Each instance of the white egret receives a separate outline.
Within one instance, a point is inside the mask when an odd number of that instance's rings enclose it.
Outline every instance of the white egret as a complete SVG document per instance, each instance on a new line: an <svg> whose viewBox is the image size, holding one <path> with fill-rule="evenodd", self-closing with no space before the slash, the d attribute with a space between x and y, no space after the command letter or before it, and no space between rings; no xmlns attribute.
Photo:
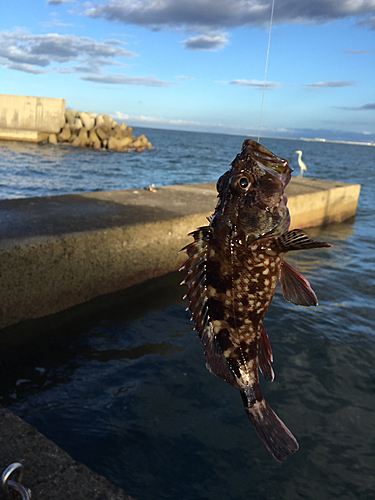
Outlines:
<svg viewBox="0 0 375 500"><path fill-rule="evenodd" d="M301 170L300 171L300 175L302 178L304 170L305 171L307 171L307 168L305 164L301 159L302 155L302 151L301 150L297 150L294 152L298 154L298 164Z"/></svg>

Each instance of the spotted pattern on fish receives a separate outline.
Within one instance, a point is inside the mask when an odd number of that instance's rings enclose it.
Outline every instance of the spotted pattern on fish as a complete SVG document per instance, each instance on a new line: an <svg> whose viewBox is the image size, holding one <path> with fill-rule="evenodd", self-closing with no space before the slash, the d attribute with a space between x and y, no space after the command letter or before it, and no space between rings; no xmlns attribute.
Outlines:
<svg viewBox="0 0 375 500"><path fill-rule="evenodd" d="M181 250L187 252L188 258L182 268L188 272L183 282L189 288L186 295L198 335L205 347L206 366L209 371L240 390L246 412L263 443L276 460L281 461L298 449L298 442L265 401L260 390L258 368L269 382L274 378L272 366L273 357L267 333L263 324L263 318L272 300L279 278L286 299L301 305L317 305L317 299L307 280L283 260L283 255L290 250L327 247L327 243L311 240L303 230L288 231L290 220L284 190L290 179L291 171L287 161L277 157L255 141L246 140L241 152L231 164L231 168L218 181L218 204L208 226L202 227L191 233L194 241Z"/></svg>

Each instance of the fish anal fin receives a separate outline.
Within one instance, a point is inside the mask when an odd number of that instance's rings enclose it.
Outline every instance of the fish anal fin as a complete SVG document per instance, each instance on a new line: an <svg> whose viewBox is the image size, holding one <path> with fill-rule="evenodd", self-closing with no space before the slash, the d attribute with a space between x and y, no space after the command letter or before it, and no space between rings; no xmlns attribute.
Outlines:
<svg viewBox="0 0 375 500"><path fill-rule="evenodd" d="M280 271L280 281L283 295L285 299L297 305L310 306L316 306L318 303L317 297L315 293L312 289L307 279L306 279L288 263L283 260L282 259Z"/></svg>
<svg viewBox="0 0 375 500"><path fill-rule="evenodd" d="M272 368L271 362L273 361L273 356L267 333L263 325L262 324L261 330L261 334L259 344L259 357L258 361L260 370L266 380L270 382L274 381L274 372Z"/></svg>
<svg viewBox="0 0 375 500"><path fill-rule="evenodd" d="M282 462L290 455L297 451L299 447L297 440L264 399L259 400L261 401L257 401L250 407L245 406L245 410L256 432L266 448L276 461Z"/></svg>
<svg viewBox="0 0 375 500"><path fill-rule="evenodd" d="M206 357L206 367L208 371L228 383L228 384L238 388L237 380L234 374L230 369L219 345L213 334L212 324L210 323L205 327L209 329L206 335L207 343L205 344L205 348L204 352Z"/></svg>

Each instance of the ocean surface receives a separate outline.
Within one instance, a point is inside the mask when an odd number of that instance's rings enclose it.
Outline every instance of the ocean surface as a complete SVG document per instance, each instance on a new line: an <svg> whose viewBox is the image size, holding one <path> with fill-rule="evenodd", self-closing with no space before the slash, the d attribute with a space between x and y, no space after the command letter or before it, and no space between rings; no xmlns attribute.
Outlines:
<svg viewBox="0 0 375 500"><path fill-rule="evenodd" d="M308 177L362 184L356 217L342 223L308 230L310 236L330 242L332 248L295 253L286 259L309 279L320 301L317 308L298 307L286 302L278 290L264 321L274 353L275 381L261 384L266 400L299 440L300 450L281 464L275 462L262 445L245 414L239 392L205 370L203 347L193 330L179 284L183 276L173 273L44 319L29 321L0 332L0 403L21 416L74 457L125 490L137 500L333 500L373 500L375 496L375 212L375 147L265 138L259 141L298 169L295 150L302 149ZM144 129L135 129L136 134L144 133L155 147L138 155L74 149L62 146L0 142L0 198L29 197L81 192L216 181L240 150L243 137L213 134Z"/></svg>

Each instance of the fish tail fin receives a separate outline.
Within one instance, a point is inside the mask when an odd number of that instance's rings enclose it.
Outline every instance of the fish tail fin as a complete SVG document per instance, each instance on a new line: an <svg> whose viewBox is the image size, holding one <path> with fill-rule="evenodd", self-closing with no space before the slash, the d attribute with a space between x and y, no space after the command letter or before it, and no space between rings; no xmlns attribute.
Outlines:
<svg viewBox="0 0 375 500"><path fill-rule="evenodd" d="M258 435L266 448L276 461L281 462L286 459L288 455L292 454L298 450L299 446L297 441L293 435L275 413L264 399L254 402L250 408L245 406L245 410Z"/></svg>

